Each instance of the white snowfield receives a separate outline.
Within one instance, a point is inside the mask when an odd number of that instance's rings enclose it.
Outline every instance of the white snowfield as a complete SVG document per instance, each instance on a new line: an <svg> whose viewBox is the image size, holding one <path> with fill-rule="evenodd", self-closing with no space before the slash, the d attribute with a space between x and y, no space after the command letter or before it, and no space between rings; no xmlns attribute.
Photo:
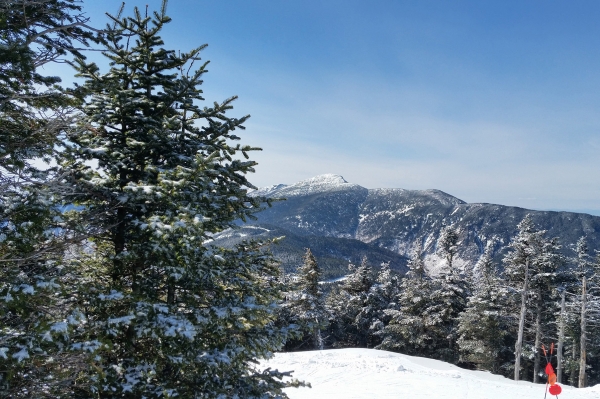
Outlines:
<svg viewBox="0 0 600 399"><path fill-rule="evenodd" d="M370 349L340 349L276 354L273 358L261 364L282 371L294 371L294 377L311 383L312 388L289 388L285 390L291 399L323 399L327 398L354 399L415 399L420 398L443 399L544 399L545 385L526 382L516 382L488 372L465 370L445 362ZM579 389L561 384L563 390L558 399L600 399L600 385L589 388ZM556 398L548 393L547 399Z"/></svg>

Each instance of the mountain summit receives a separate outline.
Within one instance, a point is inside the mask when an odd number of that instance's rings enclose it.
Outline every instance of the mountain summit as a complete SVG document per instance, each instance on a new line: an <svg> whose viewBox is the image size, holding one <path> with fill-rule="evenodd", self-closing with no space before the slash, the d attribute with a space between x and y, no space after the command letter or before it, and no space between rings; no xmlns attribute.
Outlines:
<svg viewBox="0 0 600 399"><path fill-rule="evenodd" d="M281 184L269 187L261 188L254 193L256 195L264 195L270 197L280 197L282 198L294 196L301 196L324 192L328 192L342 190L355 187L362 188L361 186L349 183L340 175L332 174L323 174L296 183L291 185L287 185Z"/></svg>
<svg viewBox="0 0 600 399"><path fill-rule="evenodd" d="M368 189L348 182L340 175L325 174L290 185L279 185L257 190L254 194L275 198L284 198L288 200L275 202L272 207L257 214L258 220L227 234L229 240L249 236L285 235L288 242L273 248L286 268L294 269L296 263L300 264L303 247L312 247L315 255L330 266L330 275L343 274L348 261L357 262L364 255L375 265L388 260L395 269L402 270L418 241L424 246L426 266L431 269L437 268L442 260L437 250L440 231L446 226L452 225L460 231L456 264L460 267L473 267L489 245L497 261L501 259L511 238L516 234L518 224L527 214L531 214L534 224L540 229L547 230L548 237L558 237L565 255L572 256L574 245L580 236L585 236L591 249L600 248L600 217L580 213L526 210L522 208L480 203L470 204L440 190L408 190L397 188Z"/></svg>

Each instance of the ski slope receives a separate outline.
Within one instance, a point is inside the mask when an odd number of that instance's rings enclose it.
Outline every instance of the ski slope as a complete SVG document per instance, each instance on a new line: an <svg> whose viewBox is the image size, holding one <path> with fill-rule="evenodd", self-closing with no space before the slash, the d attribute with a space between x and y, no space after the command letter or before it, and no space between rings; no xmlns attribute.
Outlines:
<svg viewBox="0 0 600 399"><path fill-rule="evenodd" d="M311 383L312 388L288 388L286 391L291 399L323 399L328 398L353 399L416 399L420 398L437 399L544 399L545 385L513 381L487 372L466 370L440 361L369 349L341 349L332 350L286 353L279 353L261 365L282 371L294 370L294 377ZM578 389L562 385L563 390L558 399L600 399L600 385L590 388ZM556 397L548 394L547 399Z"/></svg>

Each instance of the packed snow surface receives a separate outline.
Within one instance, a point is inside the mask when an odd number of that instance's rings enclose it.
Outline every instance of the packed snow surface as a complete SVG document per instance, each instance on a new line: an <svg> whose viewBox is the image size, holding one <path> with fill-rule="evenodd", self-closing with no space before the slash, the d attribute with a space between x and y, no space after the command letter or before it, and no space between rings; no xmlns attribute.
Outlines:
<svg viewBox="0 0 600 399"><path fill-rule="evenodd" d="M438 399L543 399L546 385L527 382L518 382L487 372L466 370L447 363L435 360L370 349L339 349L331 350L285 353L276 354L274 358L262 364L281 371L294 371L294 377L311 383L312 388L289 388L285 390L291 399L313 399L330 398L357 399L390 398L415 399L419 398ZM562 385L563 390L558 399L600 399L600 385L595 387L580 389ZM548 394L547 399L556 397Z"/></svg>

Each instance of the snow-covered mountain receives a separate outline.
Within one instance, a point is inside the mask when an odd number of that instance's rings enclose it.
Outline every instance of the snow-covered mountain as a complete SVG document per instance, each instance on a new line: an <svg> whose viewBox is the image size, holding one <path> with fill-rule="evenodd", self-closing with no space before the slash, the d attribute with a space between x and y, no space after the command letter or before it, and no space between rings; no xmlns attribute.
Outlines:
<svg viewBox="0 0 600 399"><path fill-rule="evenodd" d="M400 399L533 399L541 399L545 397L546 384L535 384L528 382L516 382L488 372L466 370L450 364L435 360L370 349L339 349L332 350L285 353L277 353L272 360L262 362L261 366L286 371L294 370L293 377L310 383L313 388L289 388L285 390L291 399ZM562 392L558 398L567 399L600 399L600 386L580 389L562 385ZM548 393L547 398L555 398Z"/></svg>
<svg viewBox="0 0 600 399"><path fill-rule="evenodd" d="M261 188L255 192L255 195L261 195L282 197L287 198L297 196L304 196L317 193L341 191L349 189L362 188L362 187L356 184L348 183L342 176L333 174L325 174L301 181L291 185L280 184L263 188Z"/></svg>
<svg viewBox="0 0 600 399"><path fill-rule="evenodd" d="M570 212L536 211L516 207L479 203L471 204L438 190L368 189L346 181L342 176L328 174L315 177L290 185L279 185L255 191L253 195L260 195L272 198L285 198L257 215L258 219L252 225L232 233L239 238L250 236L286 235L289 239L287 247L274 249L278 256L285 258L284 265L292 265L300 261L303 246L320 245L315 254L317 258L324 257L338 269L349 261L355 262L365 255L376 265L387 258L397 270L402 270L418 240L422 241L426 255L426 263L430 269L435 269L441 260L436 253L440 230L445 226L454 225L461 231L457 264L467 267L474 265L488 245L492 246L497 260L501 258L507 245L516 232L517 225L527 214L531 214L534 222L540 229L548 230L548 237L559 237L565 255L573 255L571 249L579 237L586 235L591 249L600 249L600 217ZM256 230L257 225L271 231Z"/></svg>

